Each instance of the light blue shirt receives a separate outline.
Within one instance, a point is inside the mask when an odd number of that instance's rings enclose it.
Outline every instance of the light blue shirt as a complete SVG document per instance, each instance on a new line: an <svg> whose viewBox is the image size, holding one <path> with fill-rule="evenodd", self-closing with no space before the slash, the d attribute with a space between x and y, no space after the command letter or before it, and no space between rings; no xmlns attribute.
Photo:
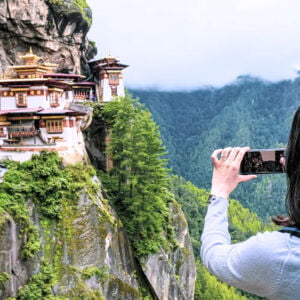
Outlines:
<svg viewBox="0 0 300 300"><path fill-rule="evenodd" d="M227 214L228 204L228 200L218 196L209 206L205 220L204 229L201 238L202 243L201 250L201 257L204 264L210 272L223 281L235 287L263 297L279 300L295 300L300 299L300 237L291 236L289 233L283 233L275 231L271 232L260 233L241 243L231 244L231 239L228 230L228 219Z"/></svg>

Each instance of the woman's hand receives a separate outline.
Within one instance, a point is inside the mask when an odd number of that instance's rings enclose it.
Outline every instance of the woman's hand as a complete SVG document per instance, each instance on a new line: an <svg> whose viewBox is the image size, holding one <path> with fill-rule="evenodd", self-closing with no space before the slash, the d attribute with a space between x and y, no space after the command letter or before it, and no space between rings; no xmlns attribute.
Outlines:
<svg viewBox="0 0 300 300"><path fill-rule="evenodd" d="M242 148L237 147L233 148L218 149L214 151L211 157L214 166L212 179L211 194L222 197L227 198L230 194L237 186L240 182L244 182L248 181L257 177L256 175L240 175L239 172L241 162L245 154L249 149L249 147L244 147ZM219 154L221 154L220 159L218 157Z"/></svg>

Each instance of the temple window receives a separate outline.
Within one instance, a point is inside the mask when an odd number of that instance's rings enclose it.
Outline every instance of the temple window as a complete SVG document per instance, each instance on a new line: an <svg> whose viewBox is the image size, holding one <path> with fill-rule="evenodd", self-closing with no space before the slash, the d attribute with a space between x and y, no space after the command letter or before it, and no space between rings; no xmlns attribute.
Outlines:
<svg viewBox="0 0 300 300"><path fill-rule="evenodd" d="M63 131L63 127L62 120L48 120L47 119L46 124L47 133L62 133Z"/></svg>
<svg viewBox="0 0 300 300"><path fill-rule="evenodd" d="M0 137L6 137L6 135L4 131L4 127L0 127Z"/></svg>
<svg viewBox="0 0 300 300"><path fill-rule="evenodd" d="M18 92L15 94L16 100L16 106L19 107L27 107L27 93L22 92Z"/></svg>
<svg viewBox="0 0 300 300"><path fill-rule="evenodd" d="M50 105L51 107L55 107L59 106L59 94L56 92L51 92L50 94L49 92Z"/></svg>
<svg viewBox="0 0 300 300"><path fill-rule="evenodd" d="M112 97L113 96L117 96L117 87L113 87L112 85L111 90Z"/></svg>
<svg viewBox="0 0 300 300"><path fill-rule="evenodd" d="M117 74L109 74L109 84L112 85L118 85L119 83L119 75Z"/></svg>
<svg viewBox="0 0 300 300"><path fill-rule="evenodd" d="M76 89L74 92L74 99L77 100L87 100L89 98L88 93L89 91L86 89Z"/></svg>

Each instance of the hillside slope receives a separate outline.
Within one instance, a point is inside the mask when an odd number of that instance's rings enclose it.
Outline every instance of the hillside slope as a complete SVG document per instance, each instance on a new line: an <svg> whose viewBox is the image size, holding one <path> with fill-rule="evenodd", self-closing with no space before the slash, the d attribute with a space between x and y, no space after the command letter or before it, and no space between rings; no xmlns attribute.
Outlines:
<svg viewBox="0 0 300 300"><path fill-rule="evenodd" d="M139 97L144 104L149 108L160 127L162 138L169 152L168 157L173 172L192 182L198 187L209 188L212 168L211 167L210 155L214 149L229 146L249 146L253 148L267 148L284 147L287 142L290 125L293 114L300 103L300 79L271 83L245 76L240 78L235 82L221 88L205 88L190 92L165 92L133 90L129 91L135 96ZM273 175L269 176L263 175L253 182L244 184L237 189L233 196L241 201L247 207L264 217L284 211L285 180L284 175Z"/></svg>

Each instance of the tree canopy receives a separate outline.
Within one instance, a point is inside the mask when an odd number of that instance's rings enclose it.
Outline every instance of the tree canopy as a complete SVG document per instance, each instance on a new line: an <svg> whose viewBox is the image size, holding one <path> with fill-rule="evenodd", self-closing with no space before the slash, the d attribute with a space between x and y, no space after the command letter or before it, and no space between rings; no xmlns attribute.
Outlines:
<svg viewBox="0 0 300 300"><path fill-rule="evenodd" d="M214 149L230 146L249 146L254 149L284 147L287 143L292 117L300 102L300 78L273 83L263 81L259 79L247 76L240 78L235 82L220 88L213 88L205 87L199 90L182 92L143 90L131 90L132 94L140 99L152 113L155 120L160 127L163 141L167 148L169 165L175 175L179 175L190 181L198 187L209 189L212 169L210 156ZM266 219L271 215L285 214L284 202L286 187L285 175L262 175L256 180L240 185L237 190L233 193L233 197L239 200L242 204Z"/></svg>

